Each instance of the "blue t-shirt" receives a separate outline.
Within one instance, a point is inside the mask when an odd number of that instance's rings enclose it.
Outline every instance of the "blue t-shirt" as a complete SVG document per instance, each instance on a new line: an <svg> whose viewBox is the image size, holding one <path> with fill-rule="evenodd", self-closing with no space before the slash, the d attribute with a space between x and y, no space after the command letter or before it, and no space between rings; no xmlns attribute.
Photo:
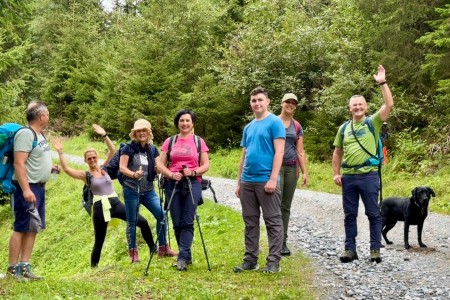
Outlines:
<svg viewBox="0 0 450 300"><path fill-rule="evenodd" d="M241 180L245 182L266 182L269 180L272 170L273 159L275 154L274 140L280 138L285 139L285 128L280 118L270 113L267 117L261 120L254 120L245 126L241 143L241 147L246 147L246 152L243 169L241 176Z"/></svg>

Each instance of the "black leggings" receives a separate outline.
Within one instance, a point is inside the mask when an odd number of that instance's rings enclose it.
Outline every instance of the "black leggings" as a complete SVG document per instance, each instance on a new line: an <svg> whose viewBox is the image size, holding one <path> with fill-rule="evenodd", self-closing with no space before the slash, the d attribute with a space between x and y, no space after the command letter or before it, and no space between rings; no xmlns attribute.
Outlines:
<svg viewBox="0 0 450 300"><path fill-rule="evenodd" d="M93 206L93 221L95 238L95 242L92 250L91 257L91 267L96 267L100 260L101 252L105 239L107 230L108 222L105 222L101 201L96 201ZM153 249L155 244L153 238L151 230L146 219L139 214L137 225L141 230L142 235L149 248ZM108 198L111 206L110 212L111 214L111 218L117 218L126 221L126 213L124 204L116 197L112 198Z"/></svg>

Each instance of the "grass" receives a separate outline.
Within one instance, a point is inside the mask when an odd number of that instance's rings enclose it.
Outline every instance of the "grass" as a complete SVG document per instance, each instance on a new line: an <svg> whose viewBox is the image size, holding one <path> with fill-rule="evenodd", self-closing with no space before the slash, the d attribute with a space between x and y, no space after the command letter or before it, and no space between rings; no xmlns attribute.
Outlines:
<svg viewBox="0 0 450 300"><path fill-rule="evenodd" d="M208 199L198 210L201 226L212 271L208 271L197 223L193 247L193 264L187 272L179 272L171 265L176 261L172 258L153 258L148 277L143 276L149 257L148 248L138 232L138 241L141 263L131 265L128 257L125 236L125 222L120 222L118 226L109 227L99 266L96 270L90 268L90 255L94 237L92 225L88 215L81 206L82 182L70 179L66 174L62 174L47 184L47 229L38 235L32 257L33 271L45 277L45 281L33 282L18 282L11 278L0 280L0 298L5 299L316 299L316 291L312 288L314 273L309 261L303 254L298 252L281 262L282 273L267 275L258 270L236 274L232 271L234 266L241 264L244 252L243 229L244 225L240 214L228 207L216 204ZM5 271L8 261L8 244L13 220L10 205L0 206L0 264ZM66 142L64 148L66 153L81 155L88 144L102 150L102 145L78 138ZM264 266L268 250L265 232L261 233L261 242L260 265ZM141 208L141 213L149 220L155 233L154 219L147 210ZM174 247L175 243L172 230L170 235ZM116 189L120 191L117 182Z"/></svg>
<svg viewBox="0 0 450 300"><path fill-rule="evenodd" d="M69 178L62 173L58 178L47 185L47 229L38 235L32 260L35 272L46 277L43 282L21 283L11 279L1 279L0 294L1 299L277 299L318 299L323 292L314 287L314 270L306 257L298 252L281 262L282 273L269 276L258 271L236 274L231 270L242 261L244 251L243 222L239 213L227 207L215 204L209 200L199 207L199 214L212 271L208 271L197 225L193 247L194 263L187 272L180 273L172 267L173 259L169 258L161 259L153 258L148 277L142 276L150 255L142 238L138 233L138 243L142 262L138 264L129 264L125 236L125 222L120 222L118 226L109 228L99 267L95 270L89 267L91 249L93 242L93 228L88 216L81 206L81 195L82 183ZM394 158L383 170L383 193L385 197L392 195L408 196L415 186L426 185L433 187L437 197L431 201L431 209L436 212L450 214L449 206L450 168L444 168L430 176L419 176L392 170L397 165ZM236 178L241 150L220 150L210 155L211 166L208 176ZM318 191L340 194L340 188L333 183L330 162L308 162L309 182L307 189ZM0 205L0 247L3 251L0 257L0 266L7 266L8 244L12 222L11 207ZM86 135L68 140L64 146L64 152L81 156L87 146L93 147L103 154L105 148L102 143L90 141ZM260 265L264 266L264 258L267 254L267 241L264 231L261 235ZM155 221L148 211L142 210L143 215L150 221ZM116 191L121 190L116 182Z"/></svg>

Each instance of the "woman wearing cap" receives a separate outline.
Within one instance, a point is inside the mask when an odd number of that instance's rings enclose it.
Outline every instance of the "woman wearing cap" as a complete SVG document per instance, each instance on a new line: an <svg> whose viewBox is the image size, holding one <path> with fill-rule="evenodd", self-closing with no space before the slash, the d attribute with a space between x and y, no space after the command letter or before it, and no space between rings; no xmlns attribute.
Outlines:
<svg viewBox="0 0 450 300"><path fill-rule="evenodd" d="M159 244L158 257L171 256L175 256L179 253L173 251L166 242L166 230L167 226L164 223L164 211L160 200L155 191L153 182L156 174L155 167L159 160L159 152L153 144L153 136L150 123L144 119L140 119L135 122L129 135L132 141L121 150L120 161L120 172L124 175L121 181L123 188L124 200L126 209L127 225L127 234L129 253L132 262L139 262L138 252L136 242L136 222L140 204L143 204L153 215L157 220L156 230Z"/></svg>
<svg viewBox="0 0 450 300"><path fill-rule="evenodd" d="M161 148L161 158L157 168L168 180L165 187L165 191L166 199L170 199L170 211L179 251L177 262L177 270L182 271L187 270L187 265L192 263L192 258L191 249L194 233L194 220L197 206L202 197L201 176L209 170L208 148L203 140L193 134L193 130L196 120L196 116L194 112L185 109L177 112L174 119L174 126L179 129L179 135L166 139Z"/></svg>
<svg viewBox="0 0 450 300"><path fill-rule="evenodd" d="M290 251L287 245L287 236L291 205L294 193L297 186L297 182L299 177L299 166L302 173L302 185L307 185L308 182L306 166L306 156L303 145L303 131L301 125L293 117L295 111L298 104L298 100L296 95L292 93L286 93L282 99L282 110L279 116L283 122L286 130L286 137L284 154L282 166L280 172L280 185L282 196L281 207L284 232L284 236L281 256L290 256Z"/></svg>
<svg viewBox="0 0 450 300"><path fill-rule="evenodd" d="M92 220L94 228L95 240L91 256L91 267L97 267L100 259L102 247L105 240L108 224L111 218L116 218L126 221L125 207L116 194L113 187L112 181L108 174L98 163L98 156L95 149L89 148L84 153L84 158L89 167L90 179L89 187L93 194ZM63 150L63 145L60 140L56 139L53 144L58 153L62 167L66 174L87 184L87 175L85 170L76 170L69 167L64 157ZM146 219L139 215L137 225L141 230L144 239L152 251L156 249L151 230ZM92 124L96 133L103 137L107 146L109 151L103 164L107 165L116 152L113 144L103 128L96 124Z"/></svg>

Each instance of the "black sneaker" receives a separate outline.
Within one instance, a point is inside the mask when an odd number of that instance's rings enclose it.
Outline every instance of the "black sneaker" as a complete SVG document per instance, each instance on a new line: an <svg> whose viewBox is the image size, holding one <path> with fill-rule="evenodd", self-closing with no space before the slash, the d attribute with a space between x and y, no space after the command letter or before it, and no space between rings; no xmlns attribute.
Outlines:
<svg viewBox="0 0 450 300"><path fill-rule="evenodd" d="M279 262L268 262L264 270L262 271L265 273L279 273L281 271L281 267L279 266Z"/></svg>
<svg viewBox="0 0 450 300"><path fill-rule="evenodd" d="M356 260L358 259L358 255L357 255L356 251L350 250L345 250L344 254L341 256L340 257L340 261L343 263L347 263L351 262L356 259Z"/></svg>
<svg viewBox="0 0 450 300"><path fill-rule="evenodd" d="M187 265L186 261L182 260L178 260L177 263L177 270L180 271L187 271Z"/></svg>
<svg viewBox="0 0 450 300"><path fill-rule="evenodd" d="M257 261L244 261L242 265L234 267L234 272L237 273L241 272L245 270L258 270L259 268Z"/></svg>
<svg viewBox="0 0 450 300"><path fill-rule="evenodd" d="M282 249L281 252L281 256L290 256L291 254L291 253L286 243L283 243Z"/></svg>
<svg viewBox="0 0 450 300"><path fill-rule="evenodd" d="M370 251L370 255L371 259L370 257L371 262L381 263L382 261L381 255L380 254L380 250L378 249L373 249Z"/></svg>
<svg viewBox="0 0 450 300"><path fill-rule="evenodd" d="M22 277L23 277L29 280L42 280L43 278L43 277L35 275L31 270L31 264L27 264L19 264L19 269L20 267Z"/></svg>

